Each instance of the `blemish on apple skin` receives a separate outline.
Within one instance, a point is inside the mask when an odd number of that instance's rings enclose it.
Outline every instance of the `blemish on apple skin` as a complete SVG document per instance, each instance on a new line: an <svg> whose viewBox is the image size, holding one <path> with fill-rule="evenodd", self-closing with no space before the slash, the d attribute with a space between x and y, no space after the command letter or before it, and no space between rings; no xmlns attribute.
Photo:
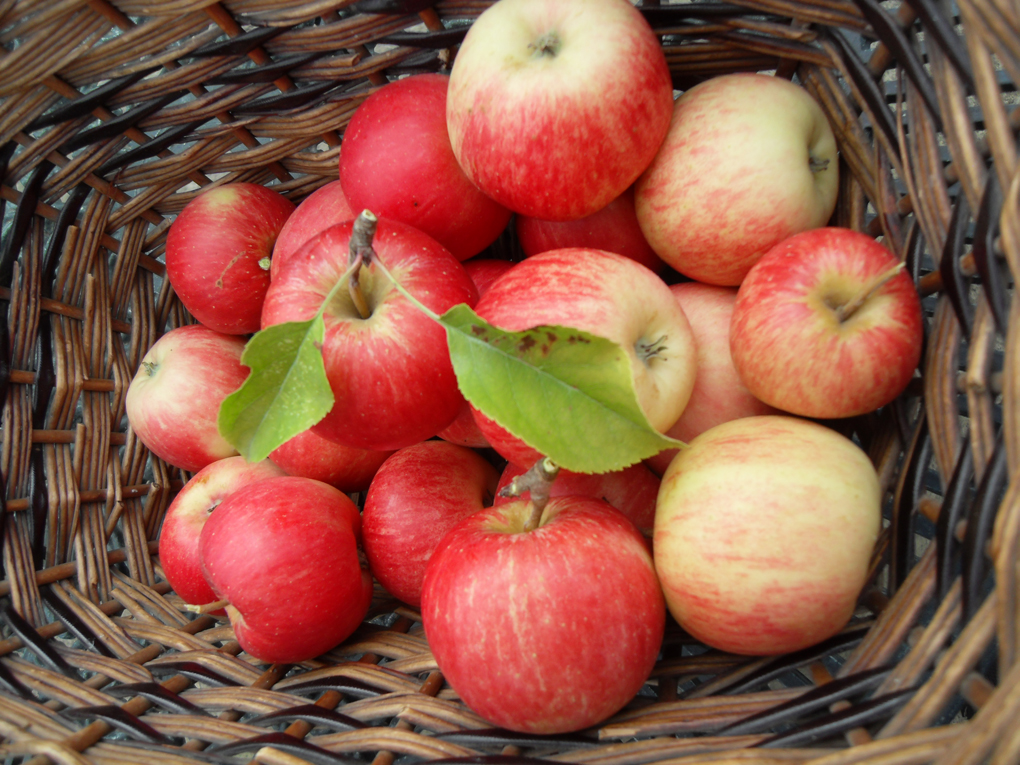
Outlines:
<svg viewBox="0 0 1020 765"><path fill-rule="evenodd" d="M237 263L241 256L239 253L230 260L221 273L215 284L217 288L223 288L223 278L231 267Z"/></svg>
<svg viewBox="0 0 1020 765"><path fill-rule="evenodd" d="M526 335L518 344L518 351L523 353L532 349L537 344L535 338L530 335Z"/></svg>

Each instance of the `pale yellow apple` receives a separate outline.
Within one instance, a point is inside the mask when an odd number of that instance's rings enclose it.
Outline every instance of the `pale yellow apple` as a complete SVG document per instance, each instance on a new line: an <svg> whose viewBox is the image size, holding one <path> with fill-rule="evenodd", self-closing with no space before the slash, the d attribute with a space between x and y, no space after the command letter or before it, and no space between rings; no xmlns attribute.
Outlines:
<svg viewBox="0 0 1020 765"><path fill-rule="evenodd" d="M739 73L710 79L683 93L675 104L670 129L651 164L640 177L635 188L635 208L642 231L655 252L676 270L695 280L723 286L737 286L755 261L774 244L798 232L826 225L834 209L838 192L837 144L822 109L805 89L782 78L759 74Z"/></svg>
<svg viewBox="0 0 1020 765"><path fill-rule="evenodd" d="M669 610L685 630L708 645L727 652L752 655L773 655L802 649L830 637L846 625L867 578L870 557L881 527L881 492L876 472L866 454L851 440L820 424L790 416L769 415L731 420L701 434L676 456L663 477L658 497L654 533L654 560Z"/></svg>

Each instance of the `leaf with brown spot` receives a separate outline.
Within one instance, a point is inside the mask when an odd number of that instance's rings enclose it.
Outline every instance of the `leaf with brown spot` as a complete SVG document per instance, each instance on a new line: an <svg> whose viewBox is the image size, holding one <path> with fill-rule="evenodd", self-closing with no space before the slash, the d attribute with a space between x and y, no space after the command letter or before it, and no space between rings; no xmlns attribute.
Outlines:
<svg viewBox="0 0 1020 765"><path fill-rule="evenodd" d="M683 443L659 433L651 426L638 404L629 355L613 341L567 327L541 326L522 332L506 332L486 322L466 305L454 306L439 319L446 328L451 357L462 393L476 408L563 468L574 472L599 473L619 470L666 449L682 447Z"/></svg>

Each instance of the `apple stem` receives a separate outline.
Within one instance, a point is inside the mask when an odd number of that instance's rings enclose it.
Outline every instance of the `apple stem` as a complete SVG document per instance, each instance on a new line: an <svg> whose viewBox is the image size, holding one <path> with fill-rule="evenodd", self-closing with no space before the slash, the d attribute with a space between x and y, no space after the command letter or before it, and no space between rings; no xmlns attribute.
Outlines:
<svg viewBox="0 0 1020 765"><path fill-rule="evenodd" d="M876 293L883 285L899 273L905 266L905 262L898 262L894 267L876 275L863 285L854 297L846 303L835 308L837 318L841 323L846 321L858 311L870 297Z"/></svg>
<svg viewBox="0 0 1020 765"><path fill-rule="evenodd" d="M534 531L539 526L544 509L549 500L551 487L559 471L559 467L546 456L538 461L526 472L516 477L498 493L504 497L516 497L528 491L530 495L529 506L531 510L530 515L524 526L524 532Z"/></svg>
<svg viewBox="0 0 1020 765"><path fill-rule="evenodd" d="M371 310L361 289L359 276L362 266L368 265L375 254L372 245L378 222L378 218L370 211L366 209L361 212L355 220L349 246L349 265L352 269L348 284L349 294L362 319L368 319L371 315Z"/></svg>
<svg viewBox="0 0 1020 765"><path fill-rule="evenodd" d="M366 319L371 316L371 311L365 298L360 283L360 275L361 267L364 263L363 256L359 253L352 264L355 268L351 273L348 282L348 288L350 296L361 318Z"/></svg>
<svg viewBox="0 0 1020 765"><path fill-rule="evenodd" d="M228 599L222 599L224 600L215 601L210 603L198 605L188 604L185 605L185 610L192 613L204 614L219 610L230 604Z"/></svg>

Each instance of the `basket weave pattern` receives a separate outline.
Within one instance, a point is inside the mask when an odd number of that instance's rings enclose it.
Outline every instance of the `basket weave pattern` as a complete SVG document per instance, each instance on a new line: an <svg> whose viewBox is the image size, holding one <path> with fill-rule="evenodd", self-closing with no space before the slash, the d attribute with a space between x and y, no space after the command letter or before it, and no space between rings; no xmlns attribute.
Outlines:
<svg viewBox="0 0 1020 765"><path fill-rule="evenodd" d="M543 739L493 731L445 686L414 613L379 591L365 626L332 653L299 666L266 666L242 654L227 623L186 613L164 580L155 553L161 518L188 475L152 457L126 426L126 388L145 351L168 329L191 321L164 277L163 244L171 220L202 187L239 180L269 184L296 202L335 177L343 128L370 90L401 74L445 70L470 21L491 3L477 0L0 0L0 210L0 375L4 633L0 637L0 759L33 763L241 762L254 752L264 765L488 756L509 763L531 758L603 765L682 763L1020 763L1020 337L1020 304L1013 299L1013 280L1020 271L1020 176L1017 156L1020 8L1008 0L750 0L639 5L661 38L678 89L724 72L770 70L802 82L820 102L838 137L844 179L834 222L879 236L905 263L926 302L927 339L919 379L895 405L838 426L858 438L878 467L889 515L856 620L827 644L792 656L753 660L704 650L673 626L646 690L627 709L592 732Z"/></svg>

